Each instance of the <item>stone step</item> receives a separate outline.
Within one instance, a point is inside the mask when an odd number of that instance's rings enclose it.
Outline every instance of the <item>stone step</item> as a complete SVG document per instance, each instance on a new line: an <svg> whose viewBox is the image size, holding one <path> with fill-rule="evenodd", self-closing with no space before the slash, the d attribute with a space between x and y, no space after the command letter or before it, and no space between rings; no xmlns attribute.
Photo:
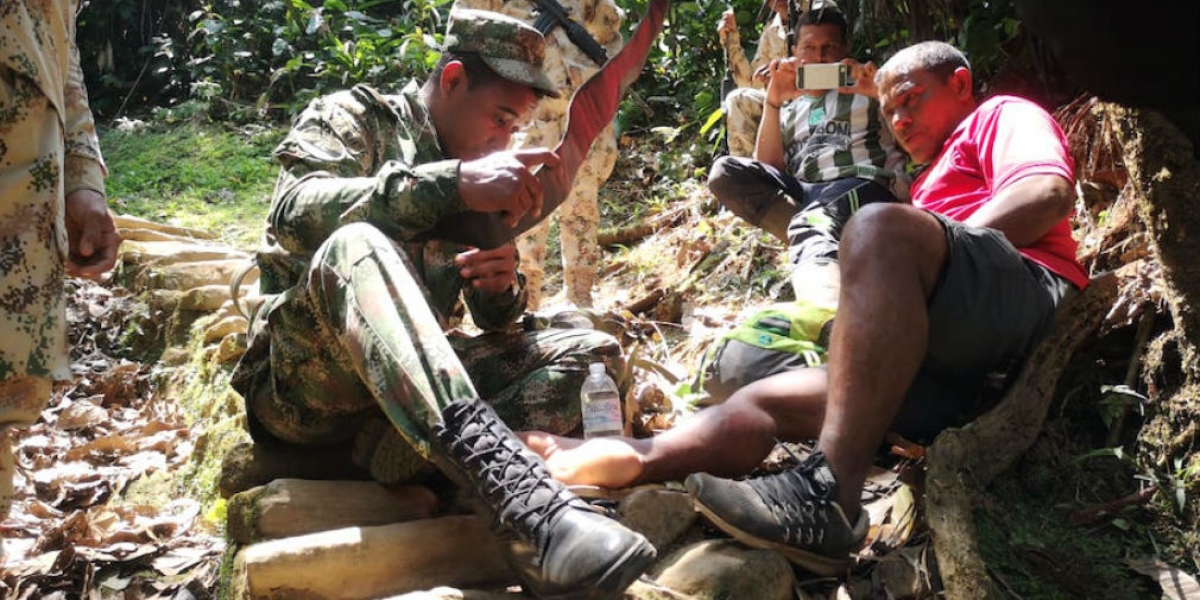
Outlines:
<svg viewBox="0 0 1200 600"><path fill-rule="evenodd" d="M437 504L436 496L426 487L415 485L407 485L389 489L371 481L322 481L295 479L278 479L268 484L239 493L230 498L228 505L227 536L242 544L350 527L378 526L432 517Z"/></svg>
<svg viewBox="0 0 1200 600"><path fill-rule="evenodd" d="M150 231L159 233L172 239L188 239L211 240L217 239L216 235L204 230L169 225L129 215L116 215L115 219L116 225L126 239L138 239L125 237L126 232Z"/></svg>
<svg viewBox="0 0 1200 600"><path fill-rule="evenodd" d="M372 527L352 527L256 543L241 549L234 559L231 592L232 600L271 600L283 598L303 598L307 600L370 600L444 586L471 588L505 587L516 582L515 576L502 557L499 542L482 521L474 516L450 516Z"/></svg>

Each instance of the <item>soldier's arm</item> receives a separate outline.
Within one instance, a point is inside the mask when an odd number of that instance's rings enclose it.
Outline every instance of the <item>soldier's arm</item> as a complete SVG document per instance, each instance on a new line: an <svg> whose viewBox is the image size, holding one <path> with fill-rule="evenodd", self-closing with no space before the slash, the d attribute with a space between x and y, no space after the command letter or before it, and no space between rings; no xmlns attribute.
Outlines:
<svg viewBox="0 0 1200 600"><path fill-rule="evenodd" d="M580 20L592 36L606 51L610 58L616 55L624 45L624 41L621 35L621 25L624 18L624 13L613 0L587 0ZM586 7L587 2L592 2L594 6ZM587 17L586 23L582 20Z"/></svg>
<svg viewBox="0 0 1200 600"><path fill-rule="evenodd" d="M459 194L458 176L460 161L447 159L413 166L397 160L384 161L378 155L376 138L391 134L403 135L395 122L373 111L369 100L353 90L315 101L302 114L275 153L283 166L275 190L269 220L271 232L282 247L292 252L313 252L335 229L352 222L369 222L394 240L405 241L428 229L445 216L467 209Z"/></svg>
<svg viewBox="0 0 1200 600"><path fill-rule="evenodd" d="M727 67L731 72L738 87L755 87L753 79L753 70L740 41L740 35L735 26L731 29L723 32L719 35L721 43L725 50L727 61Z"/></svg>
<svg viewBox="0 0 1200 600"><path fill-rule="evenodd" d="M121 240L112 214L107 205L104 182L107 171L101 155L93 117L89 105L77 48L72 38L64 89L65 112L64 159L64 222L68 239L68 258L65 265L68 275L95 278L110 270L115 264Z"/></svg>
<svg viewBox="0 0 1200 600"><path fill-rule="evenodd" d="M66 105L65 166L65 193L69 194L78 190L92 190L103 195L105 191L104 180L108 172L102 158L93 116L88 103L88 99L77 48L72 44L64 97Z"/></svg>

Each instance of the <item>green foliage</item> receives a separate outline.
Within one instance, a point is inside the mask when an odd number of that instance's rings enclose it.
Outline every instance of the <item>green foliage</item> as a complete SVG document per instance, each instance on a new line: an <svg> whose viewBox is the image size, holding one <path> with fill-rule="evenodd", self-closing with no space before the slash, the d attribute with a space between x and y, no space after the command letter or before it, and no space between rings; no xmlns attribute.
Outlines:
<svg viewBox="0 0 1200 600"><path fill-rule="evenodd" d="M293 113L315 96L363 83L392 89L409 78L425 75L436 61L442 25L450 0L326 0L320 4L297 0L270 0L262 3L239 0L212 0L189 15L193 56L191 63L197 81L216 88L215 96L245 109L246 104L281 115Z"/></svg>
<svg viewBox="0 0 1200 600"><path fill-rule="evenodd" d="M187 57L180 47L187 34L184 17L189 9L190 1L154 0L110 0L100 3L86 0L77 20L77 44L80 49L82 67L88 87L92 110L101 119L119 116L122 110L126 112L148 106L168 106L188 98L190 90L191 75L187 67Z"/></svg>
<svg viewBox="0 0 1200 600"><path fill-rule="evenodd" d="M162 122L150 128L134 132L107 130L101 132L101 143L110 172L106 187L115 211L179 225L219 232L226 242L242 248L254 248L263 229L270 195L278 167L272 158L271 150L281 139L281 131L256 129L230 131L217 126L190 121L182 123Z"/></svg>
<svg viewBox="0 0 1200 600"><path fill-rule="evenodd" d="M672 3L663 33L652 48L644 71L622 103L617 119L618 132L633 134L654 130L664 136L667 150L676 154L667 169L685 180L694 169L709 165L723 138L724 127L718 116L720 107L720 83L726 68L726 56L716 33L718 18L728 8L733 8L737 16L747 54L753 56L761 27L755 20L761 6L761 0L700 0ZM627 38L644 13L648 2L644 0L616 0L629 16L626 21Z"/></svg>

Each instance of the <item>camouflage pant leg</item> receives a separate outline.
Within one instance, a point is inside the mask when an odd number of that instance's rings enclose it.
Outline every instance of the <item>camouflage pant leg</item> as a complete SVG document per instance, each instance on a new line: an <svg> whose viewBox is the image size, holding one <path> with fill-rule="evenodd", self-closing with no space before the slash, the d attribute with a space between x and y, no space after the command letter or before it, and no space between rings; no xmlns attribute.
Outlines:
<svg viewBox="0 0 1200 600"><path fill-rule="evenodd" d="M578 172L568 198L551 216L518 238L517 245L521 258L521 272L525 276L529 310L536 310L540 304L544 279L544 268L547 240L551 219L558 219L562 251L564 284L568 300L577 306L592 307L592 292L600 251L597 242L599 222L598 195L599 189L612 173L616 161L617 147L614 125L610 123L598 136Z"/></svg>
<svg viewBox="0 0 1200 600"><path fill-rule="evenodd" d="M520 259L519 270L525 278L525 288L527 296L527 309L532 311L538 308L542 299L545 274L545 261L547 240L551 224L551 218L546 218L517 238L516 243Z"/></svg>
<svg viewBox="0 0 1200 600"><path fill-rule="evenodd" d="M14 502L14 489L13 480L15 472L14 458L8 429L0 429L0 521L6 519ZM3 553L2 540L0 540L0 565L3 560Z"/></svg>
<svg viewBox="0 0 1200 600"><path fill-rule="evenodd" d="M7 517L13 498L14 459L9 434L12 425L27 425L36 421L52 392L52 381L48 378L27 376L0 381L0 450L0 521Z"/></svg>
<svg viewBox="0 0 1200 600"><path fill-rule="evenodd" d="M337 230L318 250L306 276L267 317L271 343L272 394L252 394L251 408L273 435L293 444L348 442L367 419L378 414L376 403L410 444L428 456L428 429L440 419L440 410L453 401L479 398L426 300L424 288L412 275L414 270L406 256L383 234L367 224L352 224Z"/></svg>
<svg viewBox="0 0 1200 600"><path fill-rule="evenodd" d="M617 156L617 144L614 127L611 122L598 136L576 177L570 196L564 205L558 209L558 215L563 263L563 277L568 300L579 307L592 307L592 292L601 251L597 240L599 224L598 194L600 188L613 172Z"/></svg>
<svg viewBox="0 0 1200 600"><path fill-rule="evenodd" d="M571 329L549 328L538 331L510 331L489 333L471 338L451 340L473 380L477 382L481 396L492 405L505 422L514 430L536 429L562 435L576 431L581 424L579 393L591 362L605 362L611 374L623 371L623 359L618 341L608 334L591 329Z"/></svg>
<svg viewBox="0 0 1200 600"><path fill-rule="evenodd" d="M726 114L726 134L730 156L753 157L759 125L761 121L766 96L765 91L753 88L737 88L728 95L724 102Z"/></svg>
<svg viewBox="0 0 1200 600"><path fill-rule="evenodd" d="M0 64L0 190L0 382L28 375L63 380L70 379L64 291L65 261L68 243L64 219L64 133L58 113L34 81ZM5 417L6 408L0 404L0 423L22 419L29 424L38 417L41 407L30 417Z"/></svg>

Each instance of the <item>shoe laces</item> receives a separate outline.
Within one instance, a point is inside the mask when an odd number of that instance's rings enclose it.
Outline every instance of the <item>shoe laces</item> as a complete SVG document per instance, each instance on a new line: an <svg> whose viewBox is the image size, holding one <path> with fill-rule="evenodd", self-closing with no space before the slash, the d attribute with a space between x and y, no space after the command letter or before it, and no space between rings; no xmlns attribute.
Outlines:
<svg viewBox="0 0 1200 600"><path fill-rule="evenodd" d="M543 534L550 528L544 526L562 510L569 507L569 500L562 487L553 480L540 462L517 443L490 409L480 401L470 403L457 417L459 438L447 442L462 449L462 459L465 464L473 466L480 478L476 483L481 494L495 503L494 523L518 532L526 532L536 540L535 546L542 549L547 540Z"/></svg>
<svg viewBox="0 0 1200 600"><path fill-rule="evenodd" d="M793 544L819 544L823 542L831 522L830 511L835 483L830 472L819 477L818 469L829 470L823 454L818 451L795 468L773 475L748 481L749 485L761 498L777 521L784 527L786 540Z"/></svg>

